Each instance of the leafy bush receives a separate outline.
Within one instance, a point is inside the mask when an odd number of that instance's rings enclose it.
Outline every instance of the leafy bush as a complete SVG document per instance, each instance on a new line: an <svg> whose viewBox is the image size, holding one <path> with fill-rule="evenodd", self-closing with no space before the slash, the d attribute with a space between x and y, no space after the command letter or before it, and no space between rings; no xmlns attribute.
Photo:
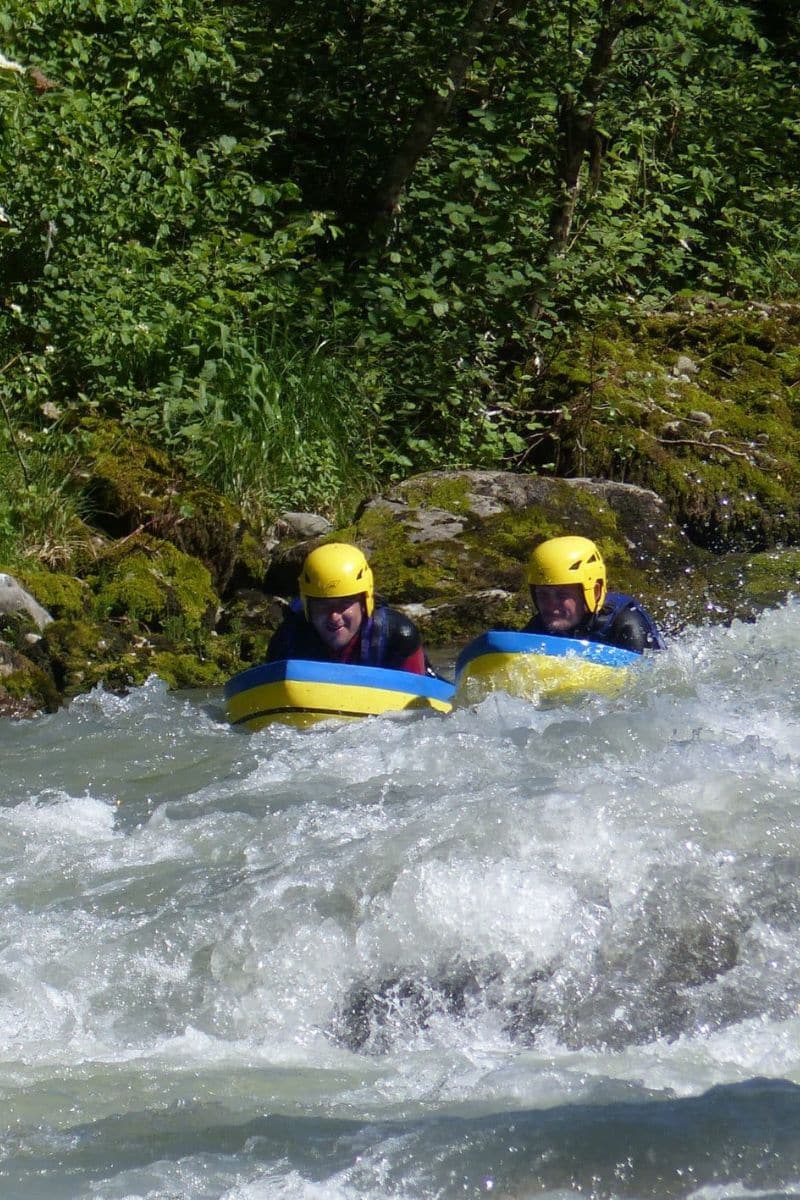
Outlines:
<svg viewBox="0 0 800 1200"><path fill-rule="evenodd" d="M335 512L338 506L354 502L373 487L384 466L370 415L371 402L362 376L347 367L322 342L310 352L295 346L277 325L262 333L249 333L246 328L219 325L215 344L206 344L200 372L185 378L174 374L162 390L162 435L199 476L236 500L255 526L281 508L300 506Z"/></svg>
<svg viewBox="0 0 800 1200"><path fill-rule="evenodd" d="M211 6L200 0L28 0L0 10L6 68L0 67L0 165L2 169L0 362L9 422L36 442L52 424L43 407L54 404L65 420L47 436L52 447L88 408L136 426L256 513L283 506L332 508L382 480L423 468L526 463L543 421L540 394L551 360L609 313L662 308L678 289L700 288L730 295L796 296L800 277L797 112L799 16L784 4L673 0L547 0L537 5L362 4L308 0L265 7L246 0ZM0 529L22 520L18 504L4 500ZM387 179L398 183L387 209Z"/></svg>

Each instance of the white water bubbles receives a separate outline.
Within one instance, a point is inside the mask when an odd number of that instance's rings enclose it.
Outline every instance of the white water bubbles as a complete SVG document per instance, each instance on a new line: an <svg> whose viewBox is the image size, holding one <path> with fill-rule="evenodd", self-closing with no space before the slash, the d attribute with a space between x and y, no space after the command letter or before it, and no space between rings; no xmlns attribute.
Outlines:
<svg viewBox="0 0 800 1200"><path fill-rule="evenodd" d="M175 1102L175 1124L201 1122L194 1101L241 1113L266 1109L315 1117L480 1111L612 1100L628 1089L673 1089L685 1095L753 1073L799 1073L800 809L798 786L798 607L768 612L754 624L691 631L645 662L624 694L544 709L500 693L459 712L326 723L308 731L276 726L249 736L221 724L211 702L172 694L153 682L123 698L96 693L64 713L0 732L7 763L2 783L0 857L0 1084L14 1113L55 1112L66 1126L106 1114L159 1110ZM258 1176L246 1166L229 1188L258 1189ZM220 1179L214 1163L197 1161L199 1177ZM147 1186L132 1168L130 1186Z"/></svg>

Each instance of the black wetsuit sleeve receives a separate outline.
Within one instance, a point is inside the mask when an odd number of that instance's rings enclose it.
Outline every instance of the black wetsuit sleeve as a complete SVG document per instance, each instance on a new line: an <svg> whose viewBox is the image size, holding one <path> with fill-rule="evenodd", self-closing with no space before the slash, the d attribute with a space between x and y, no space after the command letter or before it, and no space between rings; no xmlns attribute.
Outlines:
<svg viewBox="0 0 800 1200"><path fill-rule="evenodd" d="M626 650L641 653L646 649L654 649L658 647L647 618L634 605L623 608L614 620L606 635L606 641L613 645Z"/></svg>
<svg viewBox="0 0 800 1200"><path fill-rule="evenodd" d="M397 610L389 608L385 610L387 623L385 665L389 667L396 667L403 663L415 653L422 645L421 636L417 627L412 620Z"/></svg>
<svg viewBox="0 0 800 1200"><path fill-rule="evenodd" d="M293 639L291 627L294 622L292 618L288 616L279 626L273 634L267 649L266 662L273 662L282 661L291 657L291 650Z"/></svg>

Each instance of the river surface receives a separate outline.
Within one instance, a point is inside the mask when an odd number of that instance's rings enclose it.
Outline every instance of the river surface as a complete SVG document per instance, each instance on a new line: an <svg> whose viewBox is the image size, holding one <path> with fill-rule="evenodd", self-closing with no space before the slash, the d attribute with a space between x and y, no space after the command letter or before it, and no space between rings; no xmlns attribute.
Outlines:
<svg viewBox="0 0 800 1200"><path fill-rule="evenodd" d="M417 714L247 734L225 725L219 696L177 695L155 679L123 698L97 690L56 714L28 723L0 722L0 1101L0 1196L5 1200L213 1200L447 1200L464 1197L740 1197L800 1195L800 604L792 602L750 624L690 630L640 670L623 695L544 709L500 693L449 715Z"/></svg>

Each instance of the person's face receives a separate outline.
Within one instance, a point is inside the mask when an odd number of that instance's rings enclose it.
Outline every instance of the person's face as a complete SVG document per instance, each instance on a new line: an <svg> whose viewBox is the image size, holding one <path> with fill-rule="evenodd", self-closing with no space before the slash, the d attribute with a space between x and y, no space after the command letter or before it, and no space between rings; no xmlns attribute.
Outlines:
<svg viewBox="0 0 800 1200"><path fill-rule="evenodd" d="M589 612L584 597L582 586L577 584L569 585L540 585L532 588L534 602L547 631L557 634L567 634L583 621Z"/></svg>
<svg viewBox="0 0 800 1200"><path fill-rule="evenodd" d="M345 597L308 598L308 613L310 622L323 642L333 651L341 651L360 630L364 615L361 595L353 595Z"/></svg>

